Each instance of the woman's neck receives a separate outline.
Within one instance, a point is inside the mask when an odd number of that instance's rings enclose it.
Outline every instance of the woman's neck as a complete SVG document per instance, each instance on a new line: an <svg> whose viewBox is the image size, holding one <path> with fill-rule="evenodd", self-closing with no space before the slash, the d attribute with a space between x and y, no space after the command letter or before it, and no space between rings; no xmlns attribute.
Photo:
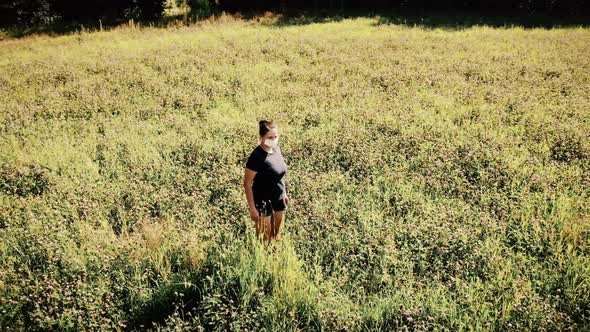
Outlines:
<svg viewBox="0 0 590 332"><path fill-rule="evenodd" d="M268 153L272 153L273 151L272 147L268 146L264 145L266 144L261 144L261 146L263 149L264 150Z"/></svg>

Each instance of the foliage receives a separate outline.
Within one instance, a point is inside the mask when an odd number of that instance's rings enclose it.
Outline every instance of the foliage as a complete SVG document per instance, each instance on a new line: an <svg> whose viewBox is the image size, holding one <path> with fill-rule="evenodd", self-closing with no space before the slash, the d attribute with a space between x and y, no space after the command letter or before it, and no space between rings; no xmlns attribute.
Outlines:
<svg viewBox="0 0 590 332"><path fill-rule="evenodd" d="M162 17L164 10L164 0L100 0L84 1L62 0L12 0L9 4L8 8L12 16L16 17L18 24L23 26L46 25L58 23L67 23L75 21L92 21L100 19L105 20L138 18L147 19L153 19Z"/></svg>
<svg viewBox="0 0 590 332"><path fill-rule="evenodd" d="M577 15L581 13L590 14L590 0L554 0L550 1L542 0L446 0L442 1L426 0L390 0L386 1L378 0L337 0L329 1L307 0L292 0L281 2L269 0L247 1L217 0L221 9L226 10L244 10L257 9L261 10L278 9L282 7L305 9L319 9L340 10L364 8L381 10L388 9L404 10L409 9L426 10L445 10L450 12L464 10L479 10L485 13L503 12L507 13L516 11L521 14L544 13L567 15Z"/></svg>

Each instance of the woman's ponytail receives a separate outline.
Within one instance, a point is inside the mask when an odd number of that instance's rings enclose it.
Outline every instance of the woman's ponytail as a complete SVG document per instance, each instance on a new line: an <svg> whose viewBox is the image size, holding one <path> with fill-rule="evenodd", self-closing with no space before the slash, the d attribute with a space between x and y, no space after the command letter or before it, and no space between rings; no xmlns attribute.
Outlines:
<svg viewBox="0 0 590 332"><path fill-rule="evenodd" d="M269 121L265 120L260 120L259 123L259 132L260 136L264 136L267 133L273 128L275 128L275 125L274 125L272 120Z"/></svg>

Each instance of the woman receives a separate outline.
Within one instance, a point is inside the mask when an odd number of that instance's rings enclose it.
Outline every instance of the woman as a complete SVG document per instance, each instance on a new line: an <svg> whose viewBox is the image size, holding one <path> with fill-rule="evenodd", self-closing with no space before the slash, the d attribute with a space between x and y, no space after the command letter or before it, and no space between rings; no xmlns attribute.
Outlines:
<svg viewBox="0 0 590 332"><path fill-rule="evenodd" d="M287 195L285 176L287 172L287 166L283 158L278 142L278 127L271 121L261 120L259 124L259 136L260 144L251 153L246 163L245 174L243 183L251 218L255 223L257 237L264 233L264 239L270 242L271 239L279 239L279 231L289 199Z"/></svg>

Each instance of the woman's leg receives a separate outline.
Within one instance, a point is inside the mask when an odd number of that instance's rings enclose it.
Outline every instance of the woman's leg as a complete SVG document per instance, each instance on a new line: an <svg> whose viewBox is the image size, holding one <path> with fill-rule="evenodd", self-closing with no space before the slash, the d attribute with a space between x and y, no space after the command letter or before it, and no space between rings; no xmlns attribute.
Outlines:
<svg viewBox="0 0 590 332"><path fill-rule="evenodd" d="M273 221L272 225L273 229L272 235L273 235L272 239L279 240L280 238L280 228L284 217L284 213L286 209L286 207L283 195L282 195L276 200L272 201L273 215Z"/></svg>
<svg viewBox="0 0 590 332"><path fill-rule="evenodd" d="M281 226L284 214L284 211L274 211L274 222L272 223L273 229L272 233L273 235L273 239L279 240L280 238L280 226Z"/></svg>
<svg viewBox="0 0 590 332"><path fill-rule="evenodd" d="M263 237L264 241L269 242L272 237L272 232L271 215L272 209L270 200L259 200L255 199L255 205L259 215L255 223L256 233L257 240Z"/></svg>
<svg viewBox="0 0 590 332"><path fill-rule="evenodd" d="M271 222L271 216L260 216L256 222L255 225L256 231L256 235L259 240L262 235L265 241L270 241L271 237L272 239L272 234L273 230Z"/></svg>

